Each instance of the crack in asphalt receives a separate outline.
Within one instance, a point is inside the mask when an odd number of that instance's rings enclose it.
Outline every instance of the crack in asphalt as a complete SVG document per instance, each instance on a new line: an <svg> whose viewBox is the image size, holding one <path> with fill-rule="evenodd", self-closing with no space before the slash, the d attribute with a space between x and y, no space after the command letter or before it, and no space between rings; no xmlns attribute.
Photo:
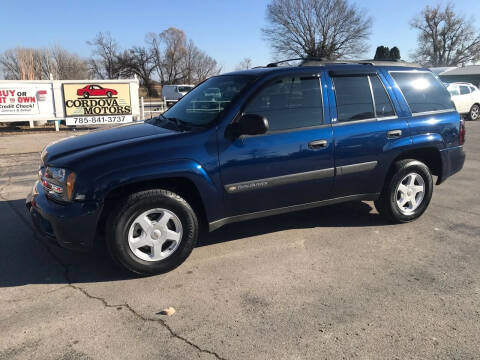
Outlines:
<svg viewBox="0 0 480 360"><path fill-rule="evenodd" d="M220 360L227 360L223 357L213 351L202 348L188 339L176 333L170 325L168 325L166 321L162 319L147 317L139 313L127 303L119 304L109 304L107 300L104 298L90 294L86 289L72 283L70 276L70 265L64 262L59 256L54 253L49 245L45 243L44 239L42 237L38 236L30 222L16 209L9 199L8 199L2 194L4 189L11 183L11 177L8 177L7 183L0 187L0 198L7 203L10 208L17 216L32 232L33 236L47 252L64 270L64 276L67 282L65 287L69 287L81 293L89 299L96 300L102 303L105 308L116 308L121 307L127 310L137 318L145 322L155 322L160 324L169 332L171 336L181 341L197 350L199 352L209 354Z"/></svg>

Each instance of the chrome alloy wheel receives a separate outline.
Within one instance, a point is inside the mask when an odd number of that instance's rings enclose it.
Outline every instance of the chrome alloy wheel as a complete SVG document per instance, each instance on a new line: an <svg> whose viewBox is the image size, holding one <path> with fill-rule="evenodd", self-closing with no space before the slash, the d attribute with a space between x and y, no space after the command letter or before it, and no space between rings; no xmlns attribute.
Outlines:
<svg viewBox="0 0 480 360"><path fill-rule="evenodd" d="M478 105L474 105L471 109L470 114L470 116L472 120L477 120L479 118L480 114L480 107Z"/></svg>
<svg viewBox="0 0 480 360"><path fill-rule="evenodd" d="M402 180L399 184L396 190L396 202L399 209L401 213L405 215L409 215L413 214L416 209L420 206L424 198L425 194L425 183L423 177L416 173L408 173Z"/></svg>
<svg viewBox="0 0 480 360"><path fill-rule="evenodd" d="M181 242L183 231L182 224L179 218L172 212L168 210L160 208L157 208L146 211L138 216L137 216L130 226L128 234L128 243L131 251L139 258L146 261L156 261L165 259L175 252Z"/></svg>

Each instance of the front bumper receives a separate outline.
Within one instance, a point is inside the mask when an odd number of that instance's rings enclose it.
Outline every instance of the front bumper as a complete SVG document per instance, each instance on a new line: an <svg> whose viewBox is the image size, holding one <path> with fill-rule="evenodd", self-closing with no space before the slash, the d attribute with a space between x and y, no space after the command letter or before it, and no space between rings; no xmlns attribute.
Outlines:
<svg viewBox="0 0 480 360"><path fill-rule="evenodd" d="M68 249L84 251L92 248L96 233L97 224L98 220L99 208L96 203L86 202L74 202L67 204L60 204L48 199L41 183L37 181L26 200L26 205L31 215L34 226L41 234L60 246Z"/></svg>
<svg viewBox="0 0 480 360"><path fill-rule="evenodd" d="M464 151L463 146L453 147L444 149L440 151L442 164L442 174L438 177L437 181L437 185L445 181L449 177L454 174L460 171L463 167L465 160L466 156Z"/></svg>

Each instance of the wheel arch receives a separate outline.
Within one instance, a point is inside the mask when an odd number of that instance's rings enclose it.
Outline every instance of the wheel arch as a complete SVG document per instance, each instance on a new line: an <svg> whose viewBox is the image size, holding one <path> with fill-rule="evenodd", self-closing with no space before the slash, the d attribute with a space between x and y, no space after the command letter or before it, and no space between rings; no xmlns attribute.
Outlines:
<svg viewBox="0 0 480 360"><path fill-rule="evenodd" d="M395 165L398 161L408 159L412 159L417 160L425 164L430 170L432 174L436 176L440 179L442 175L442 165L443 167L440 151L437 147L433 146L427 146L403 151L395 158L394 158L389 167L385 180L385 183L393 174L395 169Z"/></svg>
<svg viewBox="0 0 480 360"><path fill-rule="evenodd" d="M105 228L107 218L110 211L114 209L119 200L133 193L146 190L155 189L162 189L171 191L179 195L189 203L198 216L199 223L203 225L208 223L207 211L199 189L193 181L187 177L177 176L171 176L145 180L141 180L118 185L110 190L105 196L97 224L97 232L103 232Z"/></svg>

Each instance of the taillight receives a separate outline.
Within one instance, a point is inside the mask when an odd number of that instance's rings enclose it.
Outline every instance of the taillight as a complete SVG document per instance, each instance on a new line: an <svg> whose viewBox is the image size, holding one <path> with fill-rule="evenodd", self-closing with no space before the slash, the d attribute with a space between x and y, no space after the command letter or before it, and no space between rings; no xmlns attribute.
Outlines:
<svg viewBox="0 0 480 360"><path fill-rule="evenodd" d="M459 136L459 145L463 145L465 142L466 129L465 128L465 122L462 118L460 121Z"/></svg>

